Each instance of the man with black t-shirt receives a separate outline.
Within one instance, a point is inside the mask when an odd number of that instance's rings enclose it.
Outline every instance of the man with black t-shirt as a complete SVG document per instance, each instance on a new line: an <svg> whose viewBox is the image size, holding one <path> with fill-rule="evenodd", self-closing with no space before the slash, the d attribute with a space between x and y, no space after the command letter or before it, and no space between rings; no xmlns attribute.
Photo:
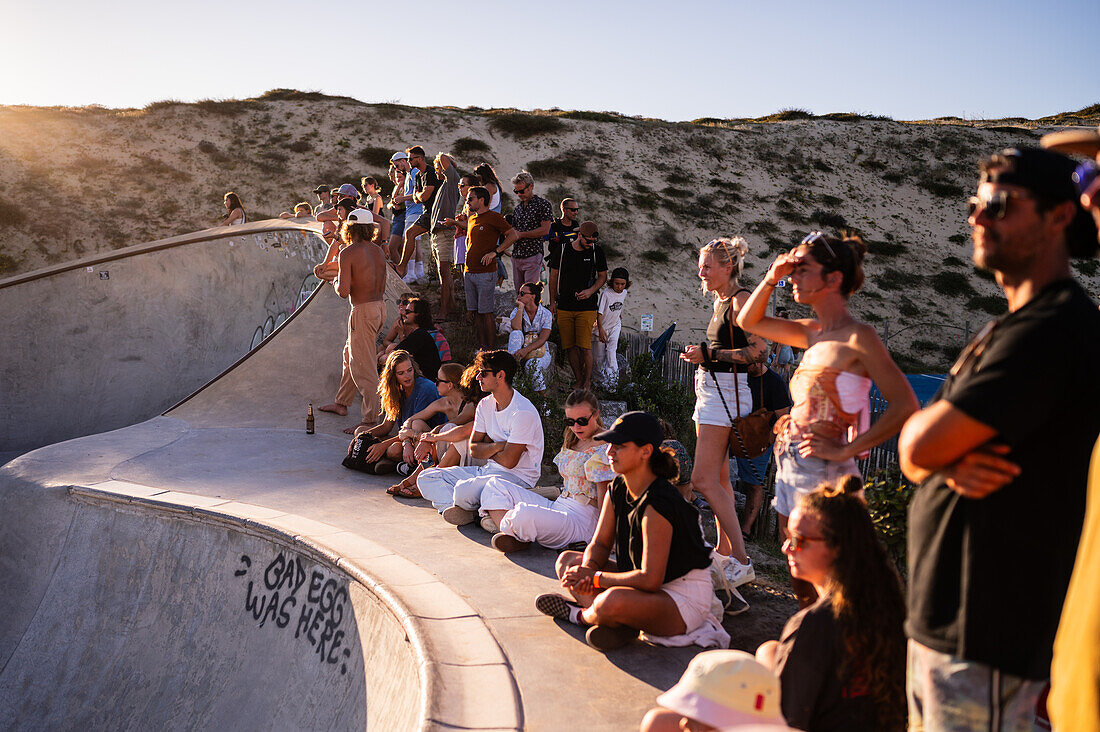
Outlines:
<svg viewBox="0 0 1100 732"><path fill-rule="evenodd" d="M590 389L593 360L591 349L592 331L596 321L598 306L597 293L607 280L607 268L604 252L598 244L599 232L595 222L587 221L578 226L578 235L571 243L562 247L550 263L549 286L549 308L557 318L562 348L567 351L575 379L574 389Z"/></svg>
<svg viewBox="0 0 1100 732"><path fill-rule="evenodd" d="M1089 455L1100 430L1100 381L1094 375L1100 356L1100 311L1071 274L1069 258L1096 256L1096 225L1080 205L1073 180L1074 163L1063 155L1035 148L1007 149L984 163L976 197L969 199L975 265L994 273L1007 298L1009 312L985 328L962 352L935 401L909 419L898 440L902 469L910 479L921 483L911 503L908 545L910 580L906 630L909 637L908 691L911 728L937 730L1040 730L1046 723L1045 694L1050 673L1052 645L1077 548L1083 515ZM1055 359L1071 343L1072 358Z"/></svg>
<svg viewBox="0 0 1100 732"><path fill-rule="evenodd" d="M566 198L560 202L562 217L554 221L550 228L547 261L548 265L556 258L562 246L571 243L576 239L579 222L577 218L579 211L579 206L574 199Z"/></svg>

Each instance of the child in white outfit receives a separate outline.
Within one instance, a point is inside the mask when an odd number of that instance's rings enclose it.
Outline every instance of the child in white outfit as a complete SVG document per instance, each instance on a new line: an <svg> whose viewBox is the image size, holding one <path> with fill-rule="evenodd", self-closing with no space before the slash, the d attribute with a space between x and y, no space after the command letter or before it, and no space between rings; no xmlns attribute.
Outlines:
<svg viewBox="0 0 1100 732"><path fill-rule="evenodd" d="M593 338L593 374L598 381L608 385L614 384L618 374L617 348L622 322L621 316L630 282L628 271L624 268L620 267L613 269L608 286L601 291L598 304L596 333Z"/></svg>

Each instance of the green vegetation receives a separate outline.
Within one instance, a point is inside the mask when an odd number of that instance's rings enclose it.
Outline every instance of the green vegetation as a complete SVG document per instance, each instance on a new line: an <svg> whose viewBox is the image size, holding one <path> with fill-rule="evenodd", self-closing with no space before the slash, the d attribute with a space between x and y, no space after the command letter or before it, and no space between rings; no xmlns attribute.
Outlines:
<svg viewBox="0 0 1100 732"><path fill-rule="evenodd" d="M810 216L810 221L825 227L831 227L838 230L847 227L847 222L844 216L834 211L829 211L817 209Z"/></svg>
<svg viewBox="0 0 1100 732"><path fill-rule="evenodd" d="M234 100L220 100L204 99L195 103L195 107L197 107L200 112L225 116L236 116L244 113L255 107L250 101Z"/></svg>
<svg viewBox="0 0 1100 732"><path fill-rule="evenodd" d="M586 166L587 159L592 155L592 150L569 150L554 157L542 160L528 161L527 170L537 179L558 179L571 178L578 179L584 176L587 171Z"/></svg>
<svg viewBox="0 0 1100 732"><path fill-rule="evenodd" d="M903 577L907 575L907 552L908 508L916 488L903 477L897 468L878 472L865 482L864 491L871 517L877 533L886 548L888 554Z"/></svg>
<svg viewBox="0 0 1100 732"><path fill-rule="evenodd" d="M555 113L555 116L570 119L599 122L623 122L628 120L617 112L573 111L561 111Z"/></svg>
<svg viewBox="0 0 1100 732"><path fill-rule="evenodd" d="M873 279L874 283L882 290L900 290L914 288L920 286L923 277L914 273L901 271L893 268L887 267L882 274Z"/></svg>
<svg viewBox="0 0 1100 732"><path fill-rule="evenodd" d="M476 153L491 153L491 147L483 141L476 138L467 137L457 139L453 146L454 153L457 155L470 155Z"/></svg>
<svg viewBox="0 0 1100 732"><path fill-rule="evenodd" d="M1002 296L974 296L969 299L967 303L967 307L973 310L979 310L995 316L999 316L1007 311L1007 300Z"/></svg>
<svg viewBox="0 0 1100 732"><path fill-rule="evenodd" d="M358 159L367 164L379 168L388 168L391 159L392 151L386 148L375 146L368 146L361 149L357 154Z"/></svg>
<svg viewBox="0 0 1100 732"><path fill-rule="evenodd" d="M929 281L933 287L938 293L950 296L956 296L973 295L977 293L964 274L955 272L940 271L930 277Z"/></svg>
<svg viewBox="0 0 1100 732"><path fill-rule="evenodd" d="M879 256L893 257L906 253L908 249L907 245L897 242L892 242L872 240L865 240L868 254Z"/></svg>
<svg viewBox="0 0 1100 732"><path fill-rule="evenodd" d="M16 204L0 199L0 226L18 226L22 224L26 221L26 214Z"/></svg>
<svg viewBox="0 0 1100 732"><path fill-rule="evenodd" d="M519 113L504 113L493 116L489 124L490 128L499 133L507 135L517 139L525 139L536 136L560 132L566 128L565 124L557 117Z"/></svg>
<svg viewBox="0 0 1100 732"><path fill-rule="evenodd" d="M967 241L967 237L962 234L955 234L948 237L948 241L952 243L962 245Z"/></svg>
<svg viewBox="0 0 1100 732"><path fill-rule="evenodd" d="M661 372L660 364L654 361L647 352L630 359L628 374L621 371L617 386L607 395L609 399L625 401L629 410L642 410L660 416L670 423L677 438L687 449L690 455L694 453L695 443L695 429L691 418L694 407L694 396L680 383L667 381Z"/></svg>
<svg viewBox="0 0 1100 732"><path fill-rule="evenodd" d="M1086 276L1090 276L1095 275L1100 267L1100 262L1094 258L1092 259L1075 259L1071 260L1072 264L1077 271Z"/></svg>
<svg viewBox="0 0 1100 732"><path fill-rule="evenodd" d="M641 253L642 258L648 261L656 263L668 263L669 258L666 252L659 250L646 250Z"/></svg>

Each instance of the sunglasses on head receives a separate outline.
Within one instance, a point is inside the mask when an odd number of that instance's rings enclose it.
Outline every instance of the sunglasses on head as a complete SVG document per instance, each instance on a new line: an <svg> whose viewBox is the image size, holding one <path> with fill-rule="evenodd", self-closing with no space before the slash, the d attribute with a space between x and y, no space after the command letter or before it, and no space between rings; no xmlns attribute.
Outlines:
<svg viewBox="0 0 1100 732"><path fill-rule="evenodd" d="M968 200L968 218L975 218L980 212L984 212L987 217L994 220L1002 220L1008 212L1009 206L1009 200L1014 198L1023 199L1031 198L1032 196L1022 193L1004 190L999 190L991 193L986 197L971 196Z"/></svg>
<svg viewBox="0 0 1100 732"><path fill-rule="evenodd" d="M1077 166L1072 176L1078 195L1083 195L1086 190L1094 183L1100 171L1097 166L1093 161L1086 161Z"/></svg>
<svg viewBox="0 0 1100 732"><path fill-rule="evenodd" d="M820 231L815 231L806 236L801 242L802 245L812 246L816 242L820 241L829 253L831 258L836 259L836 254L828 242L826 236Z"/></svg>
<svg viewBox="0 0 1100 732"><path fill-rule="evenodd" d="M575 425L583 427L588 426L590 421L590 417L582 417L574 419L566 417L564 420L566 426L570 427Z"/></svg>
<svg viewBox="0 0 1100 732"><path fill-rule="evenodd" d="M819 542L824 542L826 539L819 537L807 537L790 534L785 542L792 553L801 551L806 543Z"/></svg>

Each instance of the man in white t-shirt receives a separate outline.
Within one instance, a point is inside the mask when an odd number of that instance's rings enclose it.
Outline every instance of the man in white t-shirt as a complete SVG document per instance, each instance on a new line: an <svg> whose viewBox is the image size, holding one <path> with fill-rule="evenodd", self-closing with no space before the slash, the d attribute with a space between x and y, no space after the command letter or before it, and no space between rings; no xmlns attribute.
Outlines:
<svg viewBox="0 0 1100 732"><path fill-rule="evenodd" d="M485 517L493 507L483 496L520 489L524 491L535 486L539 477L544 444L541 416L529 400L511 387L518 365L513 356L502 350L479 352L474 362L480 387L489 394L477 404L469 445L471 458L486 460L485 464L479 467L435 468L424 470L418 478L417 485L423 497L431 501L449 523L463 525L473 522L480 512Z"/></svg>

